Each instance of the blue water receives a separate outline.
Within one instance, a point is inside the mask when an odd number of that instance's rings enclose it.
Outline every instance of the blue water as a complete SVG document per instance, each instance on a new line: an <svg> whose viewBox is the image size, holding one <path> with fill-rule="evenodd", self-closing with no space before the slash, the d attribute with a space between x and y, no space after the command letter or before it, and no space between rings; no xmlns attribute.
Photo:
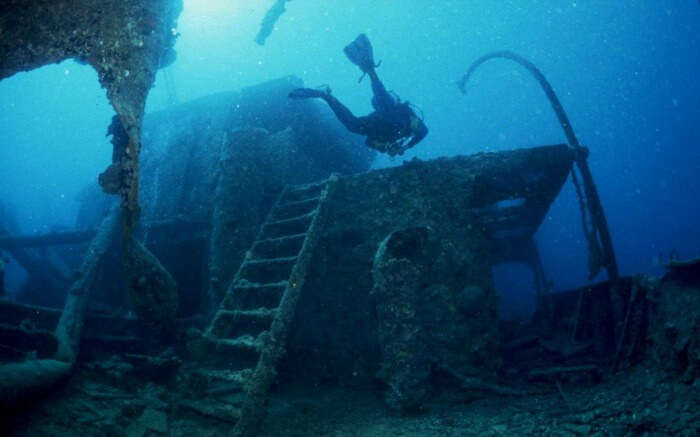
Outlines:
<svg viewBox="0 0 700 437"><path fill-rule="evenodd" d="M591 149L590 163L602 198L622 273L662 273L661 262L674 250L682 257L700 256L700 208L696 199L700 186L700 84L697 73L700 66L700 4L694 0L493 1L361 0L293 0L263 47L253 43L260 22L272 0L187 0L178 25L177 62L160 72L146 108L151 112L210 93L238 88L289 74L299 75L309 87L325 84L357 114L371 112L369 81L358 84L359 70L344 57L341 49L361 32L367 33L382 64L378 71L388 88L422 108L431 134L404 157L425 159L564 142L564 136L541 90L525 70L508 61L490 61L479 70L463 96L454 85L474 59L492 50L510 49L533 61L546 74L559 96L582 143ZM0 201L13 211L24 233L46 232L59 226L73 226L80 192L110 161L111 147L104 135L113 112L91 68L68 61L0 81ZM537 237L547 272L558 290L586 283L586 257L577 202L569 183L552 208ZM521 268L500 268L497 282L502 289L522 289L530 280ZM379 158L375 167L400 164L402 159Z"/></svg>

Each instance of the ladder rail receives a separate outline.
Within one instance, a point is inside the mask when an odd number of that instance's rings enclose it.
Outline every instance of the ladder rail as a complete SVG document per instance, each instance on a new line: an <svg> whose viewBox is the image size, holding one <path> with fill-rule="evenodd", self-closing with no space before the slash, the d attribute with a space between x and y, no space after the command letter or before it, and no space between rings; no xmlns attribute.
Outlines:
<svg viewBox="0 0 700 437"><path fill-rule="evenodd" d="M280 192L259 228L256 236L241 262L203 336L206 341L214 346L216 353L235 354L236 366L252 358L246 369L236 371L246 375L243 391L244 401L233 434L244 436L254 436L266 412L265 404L270 387L277 374L277 366L286 349L286 342L311 260L325 223L329 201L340 178L335 173L326 179L302 185L285 185ZM257 288L261 286L277 286L274 296L265 294L259 303L266 308L274 300L276 306L261 312L259 308L249 308L251 295L246 297L234 296L241 287ZM277 232L268 233L270 224L293 222L304 218L304 232L274 237ZM275 269L284 268L285 279L277 282L259 283L261 273L252 273L249 269L269 268L277 276ZM288 213L287 208L305 204L313 208L312 202L316 203L315 207L302 215L280 220L276 219ZM256 249L259 245L281 243L290 238L296 239L292 249L275 246L256 255ZM268 328L258 325L252 327L247 325L257 316ZM306 195L313 196L302 200L293 200ZM276 263L285 266L271 267Z"/></svg>
<svg viewBox="0 0 700 437"><path fill-rule="evenodd" d="M240 279L243 271L245 270L247 258L249 254L250 249L244 254L244 258L240 264L234 276L228 286L224 295L219 304L215 313L205 331L204 336L208 338L212 337L212 331L219 311L224 310L225 309L225 305ZM274 212L283 198L289 190L290 185L285 185L281 190L267 214L255 237L254 242L260 240L264 234L264 225L274 216ZM252 250L253 245L251 245Z"/></svg>
<svg viewBox="0 0 700 437"><path fill-rule="evenodd" d="M286 341L293 318L298 300L306 278L306 273L308 268L326 216L328 201L332 195L339 179L336 174L332 174L325 182L327 186L322 190L316 212L308 228L307 235L298 254L298 259L292 269L289 279L270 329L263 343L261 353L253 375L247 388L247 395L243 407L241 416L236 424L233 434L242 436L253 435L256 431L265 413L265 403L269 389L277 373L276 366L279 360L285 351Z"/></svg>

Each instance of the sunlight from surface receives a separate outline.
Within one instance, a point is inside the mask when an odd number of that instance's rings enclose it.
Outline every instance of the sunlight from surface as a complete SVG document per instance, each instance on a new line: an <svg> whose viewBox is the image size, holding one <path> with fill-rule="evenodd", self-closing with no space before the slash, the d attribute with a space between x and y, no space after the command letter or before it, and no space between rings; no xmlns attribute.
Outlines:
<svg viewBox="0 0 700 437"><path fill-rule="evenodd" d="M207 22L222 16L229 18L231 23L237 22L246 18L261 10L265 10L272 2L267 0L263 1L257 0L185 0L183 12L180 18L180 23L187 22L198 23Z"/></svg>

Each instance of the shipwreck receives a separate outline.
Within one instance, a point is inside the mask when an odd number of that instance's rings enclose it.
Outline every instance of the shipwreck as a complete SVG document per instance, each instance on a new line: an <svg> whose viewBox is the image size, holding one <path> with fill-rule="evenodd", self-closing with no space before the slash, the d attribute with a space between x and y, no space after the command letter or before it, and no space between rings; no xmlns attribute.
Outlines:
<svg viewBox="0 0 700 437"><path fill-rule="evenodd" d="M498 52L478 60L459 84L463 88L478 65L496 56L520 62L539 80L566 134L566 144L404 163L396 167L370 171L374 155L341 129L319 105L285 98L301 81L293 75L234 92L218 94L145 116L143 104L156 72L173 43L172 25L182 7L176 0L111 2L111 14L102 14L87 0L68 2L8 2L0 8L0 25L11 33L0 33L0 78L64 59L77 57L95 68L117 115L109 130L114 148L113 164L98 178L103 191L89 190L75 230L31 236L13 234L12 217L0 217L0 247L31 276L16 300L0 299L0 404L23 412L32 401L61 390L67 400L58 411L105 432L125 428L130 436L193 430L208 426L240 435L256 435L268 412L270 397L292 385L352 387L381 395L388 408L403 413L421 411L436 393L451 392L519 398L537 395L532 387L544 387L572 407L562 384L599 381L646 359L692 383L699 373L697 295L699 263L673 262L665 278L620 277L607 224L587 156L552 88L536 66L512 53ZM592 277L604 269L608 280L568 292L550 294L534 237L555 197L571 178L578 194ZM513 261L531 267L537 292L535 316L527 326L514 327L499 321L492 267ZM48 253L67 262L54 266ZM685 299L682 309L672 299Z"/></svg>

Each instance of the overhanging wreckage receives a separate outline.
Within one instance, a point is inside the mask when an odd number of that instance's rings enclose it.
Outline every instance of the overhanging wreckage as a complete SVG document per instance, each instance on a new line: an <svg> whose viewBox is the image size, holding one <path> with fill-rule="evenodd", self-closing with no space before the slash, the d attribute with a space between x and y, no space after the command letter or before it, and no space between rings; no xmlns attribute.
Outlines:
<svg viewBox="0 0 700 437"><path fill-rule="evenodd" d="M141 148L141 132L146 99L162 60L172 49L175 39L174 26L182 8L182 0L129 1L113 0L104 1L86 0L69 1L65 0L9 0L0 5L0 80L21 71L27 71L52 63L75 58L90 65L97 71L100 85L107 90L107 95L128 137L128 144L116 151L113 162L107 172L110 176L109 192L120 195L125 214L123 219L128 233L138 220L139 157Z"/></svg>

